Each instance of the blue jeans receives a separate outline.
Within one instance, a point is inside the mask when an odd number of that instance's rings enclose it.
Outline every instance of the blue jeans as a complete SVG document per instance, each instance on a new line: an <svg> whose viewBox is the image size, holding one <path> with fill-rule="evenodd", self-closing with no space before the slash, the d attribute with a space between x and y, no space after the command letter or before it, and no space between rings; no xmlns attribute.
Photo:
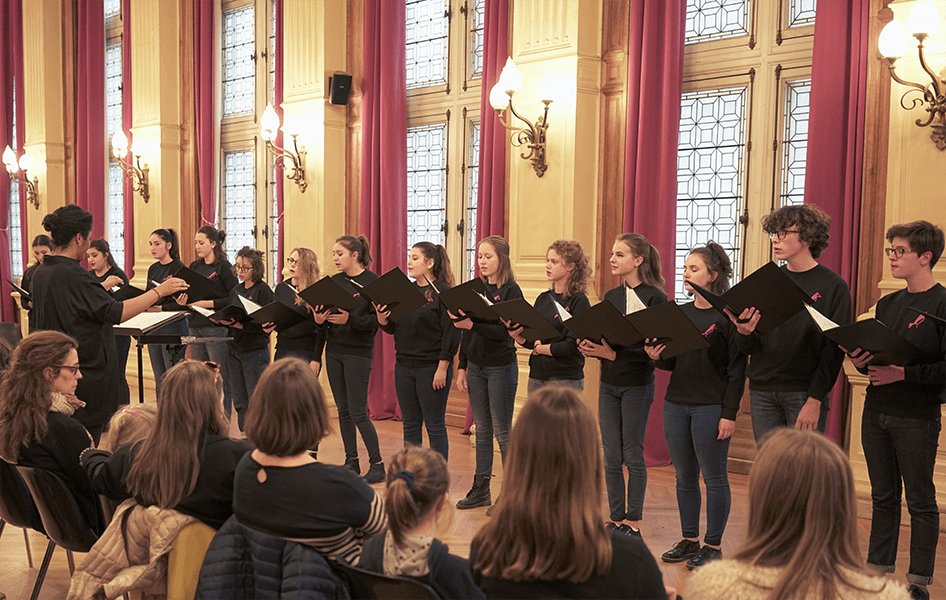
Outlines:
<svg viewBox="0 0 946 600"><path fill-rule="evenodd" d="M514 361L504 366L479 366L473 363L468 363L467 376L468 380L469 398L473 412L476 429L476 462L475 475L486 478L491 478L494 452L493 439L494 435L500 447L501 459L505 463L509 433L511 428L518 382L518 364Z"/></svg>
<svg viewBox="0 0 946 600"><path fill-rule="evenodd" d="M211 361L219 365L224 389L224 412L229 420L232 407L232 400L230 376L228 365L229 344L225 342L212 342L210 343L194 343L190 345L192 359L200 361ZM189 327L189 335L193 337L227 337L228 331L227 327L209 326L197 327Z"/></svg>
<svg viewBox="0 0 946 600"><path fill-rule="evenodd" d="M440 389L433 389L433 381L438 365L419 367L410 367L396 363L395 368L395 384L398 401L403 419L403 437L405 445L422 445L422 425L426 424L430 447L447 459L449 448L445 419L445 413L448 396L453 374L453 365L448 366L445 386Z"/></svg>
<svg viewBox="0 0 946 600"><path fill-rule="evenodd" d="M676 473L676 493L683 538L698 538L701 504L701 495L699 482L701 471L706 486L707 502L707 519L705 543L714 546L720 545L731 507L731 493L728 478L727 463L730 438L718 441L719 423L722 413L722 405L689 405L666 401L663 406L663 425L667 447Z"/></svg>
<svg viewBox="0 0 946 600"><path fill-rule="evenodd" d="M900 531L902 490L906 492L907 505L911 518L910 566L906 579L912 583L928 585L932 582L936 550L939 534L939 517L933 476L942 419L917 419L896 417L865 409L862 420L862 443L871 485L872 515L867 564L885 572L894 572Z"/></svg>
<svg viewBox="0 0 946 600"><path fill-rule="evenodd" d="M382 462L377 433L368 415L367 404L368 387L373 358L350 355L327 354L325 356L325 366L339 416L339 425L347 460L358 458L356 428L361 433L371 464Z"/></svg>
<svg viewBox="0 0 946 600"><path fill-rule="evenodd" d="M552 382L556 382L574 387L580 391L584 391L584 379L570 380L572 379L557 379L543 380L529 377L527 384L527 392L530 394L541 387Z"/></svg>
<svg viewBox="0 0 946 600"><path fill-rule="evenodd" d="M173 354L169 351L167 345L159 344L148 344L148 350L155 382L156 396L160 393L161 382L166 371L179 362L184 358L184 352L177 352ZM188 335L188 327L186 319L182 319L166 325L150 333L153 335L173 335L184 336Z"/></svg>
<svg viewBox="0 0 946 600"><path fill-rule="evenodd" d="M249 406L249 401L263 372L270 361L270 355L268 346L261 349L245 351L236 350L231 343L228 354L228 366L231 379L231 388L233 405L237 412L239 428L243 432L245 419Z"/></svg>
<svg viewBox="0 0 946 600"><path fill-rule="evenodd" d="M601 382L599 394L599 420L604 452L605 481L607 490L611 520L615 522L626 520L637 521L641 519L647 480L647 473L644 458L644 441L649 411L654 398L654 382L641 386L614 386ZM623 464L627 466L626 498Z"/></svg>
<svg viewBox="0 0 946 600"><path fill-rule="evenodd" d="M808 395L806 391L764 391L750 389L751 415L753 431L757 446L766 433L773 429L780 427L793 427L801 410L807 401ZM827 397L822 400L819 420L817 429L821 434L825 431L828 408Z"/></svg>

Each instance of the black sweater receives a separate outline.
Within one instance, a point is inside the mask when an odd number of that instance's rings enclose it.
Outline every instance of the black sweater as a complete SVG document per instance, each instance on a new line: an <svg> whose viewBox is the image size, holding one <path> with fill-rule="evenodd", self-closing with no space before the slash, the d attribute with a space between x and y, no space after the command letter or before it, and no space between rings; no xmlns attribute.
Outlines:
<svg viewBox="0 0 946 600"><path fill-rule="evenodd" d="M213 295L205 300L213 300L213 310L219 310L230 304L230 292L239 282L234 273L232 266L226 258L209 265L202 258L190 263L189 268L195 272L215 282L215 289ZM218 326L207 318L195 312L188 316L190 326L195 328L199 327Z"/></svg>
<svg viewBox="0 0 946 600"><path fill-rule="evenodd" d="M601 359L601 382L609 385L625 387L646 385L654 380L654 366L643 348L643 343L635 347L616 349L616 356L614 361ZM647 284L641 283L633 289L644 304L649 307L667 302L666 294L661 290ZM624 315L626 310L626 303L625 284L608 291L603 300L611 302Z"/></svg>
<svg viewBox="0 0 946 600"><path fill-rule="evenodd" d="M299 313L306 316L306 320L282 331L277 334L276 352L303 353L312 353L312 360L321 362L321 356L324 345L325 329L317 326L311 314L304 305L295 304L297 295L290 285L285 282L280 282L275 289L274 295L276 300L293 307Z"/></svg>
<svg viewBox="0 0 946 600"><path fill-rule="evenodd" d="M397 322L389 321L387 325L380 327L383 331L394 336L397 363L407 367L422 367L436 365L440 361L448 361L452 364L460 343L460 331L453 324L448 315L448 310L437 295L432 294L428 301L427 305L411 313ZM437 285L437 290L442 291L451 287L442 282ZM428 286L419 286L415 281L415 285L422 294L428 291Z"/></svg>
<svg viewBox="0 0 946 600"><path fill-rule="evenodd" d="M130 281L124 271L117 267L110 267L102 276L98 276L94 271L90 270L90 272L100 283L104 283L107 278L114 275L119 277L125 286ZM107 290L111 293L111 289Z"/></svg>
<svg viewBox="0 0 946 600"><path fill-rule="evenodd" d="M466 559L449 553L449 548L439 540L433 539L428 555L429 574L422 576L414 577L403 575L398 576L416 580L433 588L441 599L486 599L483 591L473 582L471 570ZM385 532L369 539L364 545L359 566L369 571L384 574L384 548L386 537L391 533Z"/></svg>
<svg viewBox="0 0 946 600"><path fill-rule="evenodd" d="M146 291L156 287L155 283L160 284L172 277L178 270L184 266L182 262L178 259L174 259L165 266L159 262L153 263L148 269ZM174 299L173 295L163 297L158 304L163 311L178 311L185 310Z"/></svg>
<svg viewBox="0 0 946 600"><path fill-rule="evenodd" d="M749 336L738 335L737 342L741 350L750 357L747 373L751 389L765 391L807 392L808 396L827 402L829 391L833 388L844 359L843 353L836 344L826 337L805 310L804 310L764 336L755 331ZM839 275L823 265L802 272L793 272L782 266L783 271L813 300L812 307L839 325L850 324L852 305L849 287Z"/></svg>
<svg viewBox="0 0 946 600"><path fill-rule="evenodd" d="M585 293L579 293L567 298L548 289L537 297L533 307L561 334L558 338L550 342L550 349L552 356L533 354L529 356L530 378L541 380L559 379L579 380L584 378L584 356L578 350L577 339L572 332L565 328L555 305L556 302L574 317L591 307Z"/></svg>
<svg viewBox="0 0 946 600"><path fill-rule="evenodd" d="M504 366L516 361L515 344L503 323L491 324L473 321L472 329L462 331L458 365L458 369L466 369L469 361L480 366ZM494 303L510 300L523 297L521 290L515 280L509 280L502 286L498 288L494 285L484 281L487 289L487 296Z"/></svg>
<svg viewBox="0 0 946 600"><path fill-rule="evenodd" d="M904 289L882 297L876 306L876 318L924 352L922 358L904 364L904 380L881 386L868 385L865 408L896 417L919 419L935 419L941 416L941 406L946 399L946 326L908 308L915 307L935 316L946 318L946 288L937 282L931 289L918 293L911 293Z"/></svg>
<svg viewBox="0 0 946 600"><path fill-rule="evenodd" d="M736 342L737 329L730 319L713 308L699 309L692 302L681 306L682 310L702 333L710 346L657 362L657 367L672 372L664 400L681 404L702 405L723 404L722 418L735 421L745 383L746 356L738 349Z"/></svg>
<svg viewBox="0 0 946 600"><path fill-rule="evenodd" d="M246 317L241 322L243 328L229 327L228 336L233 338L229 343L235 350L242 352L262 349L268 346L270 336L263 330L262 325L250 317ZM266 282L260 280L247 289L242 281L230 291L230 304L243 306L239 298L241 296L261 306L268 304L274 300L274 294Z"/></svg>
<svg viewBox="0 0 946 600"><path fill-rule="evenodd" d="M366 269L357 276L350 278L342 272L332 276L334 280L355 297L359 304L357 308L350 312L347 323L338 325L325 322L324 327L326 331L326 352L334 354L367 357L372 356L375 335L379 326L374 308L370 301L360 293L350 281L352 279L363 287L378 278L378 274Z"/></svg>

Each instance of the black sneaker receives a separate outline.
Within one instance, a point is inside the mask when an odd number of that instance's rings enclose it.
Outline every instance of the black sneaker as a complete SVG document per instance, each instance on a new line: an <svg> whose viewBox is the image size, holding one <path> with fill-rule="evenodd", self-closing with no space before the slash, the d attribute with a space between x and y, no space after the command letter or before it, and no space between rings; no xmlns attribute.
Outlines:
<svg viewBox="0 0 946 600"><path fill-rule="evenodd" d="M908 592L912 600L930 600L930 594L927 587L922 586L914 584L911 584L908 589Z"/></svg>
<svg viewBox="0 0 946 600"><path fill-rule="evenodd" d="M606 526L606 531L610 532L612 530L618 529L618 524L614 522L610 521L608 521L605 526Z"/></svg>
<svg viewBox="0 0 946 600"><path fill-rule="evenodd" d="M355 474L359 475L361 474L360 469L359 458L348 458L345 462L345 466L351 469Z"/></svg>
<svg viewBox="0 0 946 600"><path fill-rule="evenodd" d="M662 554L661 558L663 562L670 563L679 563L694 557L699 554L702 545L697 541L683 539L674 545L672 549Z"/></svg>
<svg viewBox="0 0 946 600"><path fill-rule="evenodd" d="M364 476L364 480L369 484L376 484L384 481L386 477L386 473L384 464L379 462L380 463L372 463Z"/></svg>
<svg viewBox="0 0 946 600"><path fill-rule="evenodd" d="M617 530L622 532L632 537L642 540L642 535L639 529L636 529L630 526L625 523L618 526Z"/></svg>
<svg viewBox="0 0 946 600"><path fill-rule="evenodd" d="M714 549L704 544L697 554L688 560L686 564L687 569L692 570L699 568L712 561L722 558L722 553L720 549Z"/></svg>

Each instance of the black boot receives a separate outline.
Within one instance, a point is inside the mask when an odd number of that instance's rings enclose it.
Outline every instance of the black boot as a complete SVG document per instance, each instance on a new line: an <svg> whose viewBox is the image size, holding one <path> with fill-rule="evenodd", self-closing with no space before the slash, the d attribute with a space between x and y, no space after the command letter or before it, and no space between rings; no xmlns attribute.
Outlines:
<svg viewBox="0 0 946 600"><path fill-rule="evenodd" d="M456 509L470 509L484 506L488 506L492 505L490 493L490 478L476 475L471 488L466 497L457 502Z"/></svg>
<svg viewBox="0 0 946 600"><path fill-rule="evenodd" d="M356 456L356 458L346 458L345 465L351 469L355 473L359 475L361 474L360 469L359 460Z"/></svg>

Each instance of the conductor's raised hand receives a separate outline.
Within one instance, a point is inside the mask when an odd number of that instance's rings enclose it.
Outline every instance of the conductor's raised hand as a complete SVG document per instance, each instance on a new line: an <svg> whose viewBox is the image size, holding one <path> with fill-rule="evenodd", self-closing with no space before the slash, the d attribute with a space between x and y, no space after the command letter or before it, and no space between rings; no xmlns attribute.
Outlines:
<svg viewBox="0 0 946 600"><path fill-rule="evenodd" d="M164 281L154 288L162 298L173 294L177 294L186 290L189 286L182 278L172 277ZM177 303L186 305L186 294L182 294L185 301L182 303L179 298Z"/></svg>
<svg viewBox="0 0 946 600"><path fill-rule="evenodd" d="M376 313L377 320L380 326L384 326L388 324L390 317L391 312L386 305L379 305L375 303L372 303L375 309Z"/></svg>
<svg viewBox="0 0 946 600"><path fill-rule="evenodd" d="M334 314L329 314L327 318L328 322L337 325L342 325L347 323L349 319L349 312L339 308L339 312Z"/></svg>
<svg viewBox="0 0 946 600"><path fill-rule="evenodd" d="M102 283L103 287L107 290L111 290L113 287L122 285L124 282L119 276L115 275L109 275Z"/></svg>
<svg viewBox="0 0 946 600"><path fill-rule="evenodd" d="M754 332L762 314L754 307L746 308L737 318L729 309L724 309L725 313L736 326L738 332L742 335L749 335Z"/></svg>
<svg viewBox="0 0 946 600"><path fill-rule="evenodd" d="M656 341L656 338L647 338L645 342L644 350L652 361L658 361L662 353L666 348L666 344L652 345L646 345L651 342Z"/></svg>

